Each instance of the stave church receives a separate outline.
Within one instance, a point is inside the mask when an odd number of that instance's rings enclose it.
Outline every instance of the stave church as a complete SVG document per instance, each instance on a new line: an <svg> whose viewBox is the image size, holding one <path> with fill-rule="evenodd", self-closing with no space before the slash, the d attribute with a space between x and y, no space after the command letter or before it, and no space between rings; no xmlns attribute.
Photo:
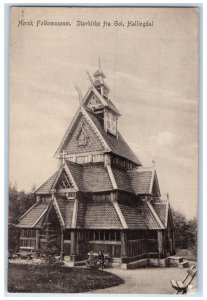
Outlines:
<svg viewBox="0 0 207 300"><path fill-rule="evenodd" d="M19 242L19 248L28 251L33 250L37 255L52 239L57 247L61 259L75 264L86 259L89 251L96 252L100 250L110 255L113 262L122 264L140 260L148 257L164 258L175 253L174 246L174 228L169 199L162 201L157 174L155 167L145 167L136 156L118 130L118 123L121 115L119 111L110 99L110 90L105 81L105 75L100 67L90 79L91 84L85 96L80 96L80 105L63 138L55 155L60 162L59 169L35 191L36 202L19 220L16 226L20 229Z"/></svg>

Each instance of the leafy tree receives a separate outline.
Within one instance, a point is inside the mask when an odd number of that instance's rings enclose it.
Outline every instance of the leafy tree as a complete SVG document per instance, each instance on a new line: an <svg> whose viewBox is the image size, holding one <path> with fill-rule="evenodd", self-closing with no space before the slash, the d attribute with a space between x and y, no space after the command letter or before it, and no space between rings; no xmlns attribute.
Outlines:
<svg viewBox="0 0 207 300"><path fill-rule="evenodd" d="M15 227L15 225L18 221L21 216L35 203L35 197L33 193L31 192L27 193L24 191L18 191L17 186L15 185L10 184L9 187L9 199L8 208L9 206L8 213L8 248L10 252L12 252L16 251L18 247L19 233L19 229Z"/></svg>
<svg viewBox="0 0 207 300"><path fill-rule="evenodd" d="M174 225L175 223L175 244L176 248L184 249L188 249L192 250L195 255L197 254L197 219L195 218L189 220L181 213L177 211L173 210L172 210Z"/></svg>

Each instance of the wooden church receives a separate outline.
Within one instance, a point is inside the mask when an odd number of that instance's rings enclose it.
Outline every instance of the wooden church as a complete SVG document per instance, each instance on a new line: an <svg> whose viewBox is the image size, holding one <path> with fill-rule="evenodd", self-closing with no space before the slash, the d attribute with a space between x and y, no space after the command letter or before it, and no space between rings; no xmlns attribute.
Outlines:
<svg viewBox="0 0 207 300"><path fill-rule="evenodd" d="M19 220L17 225L20 229L20 236L19 245L22 249L29 250L33 249L38 256L39 250L44 248L52 237L62 259L73 262L85 259L90 250L96 251L101 250L112 257L113 261L125 263L148 257L164 258L174 253L174 227L169 202L162 200L156 171L153 167L144 167L125 141L118 129L120 113L109 97L109 88L104 80L105 76L100 67L95 73L85 97L81 98L81 104L65 134L56 153L56 157L60 160L60 167L50 178L35 191L36 197L36 202Z"/></svg>

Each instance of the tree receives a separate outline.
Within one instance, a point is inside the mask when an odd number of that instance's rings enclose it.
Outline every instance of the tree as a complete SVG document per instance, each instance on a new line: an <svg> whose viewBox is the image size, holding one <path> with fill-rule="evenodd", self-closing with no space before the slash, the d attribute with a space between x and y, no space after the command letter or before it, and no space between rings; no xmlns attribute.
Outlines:
<svg viewBox="0 0 207 300"><path fill-rule="evenodd" d="M13 252L17 250L18 246L19 234L19 230L15 225L18 221L21 216L35 203L35 195L31 192L27 193L24 191L18 191L17 186L15 185L10 184L9 187L9 200L8 207L9 205L8 214L8 248L10 252Z"/></svg>
<svg viewBox="0 0 207 300"><path fill-rule="evenodd" d="M174 225L175 223L175 246L176 248L185 249L192 249L195 255L197 254L197 219L195 218L189 220L181 213L177 211L173 210L172 210Z"/></svg>

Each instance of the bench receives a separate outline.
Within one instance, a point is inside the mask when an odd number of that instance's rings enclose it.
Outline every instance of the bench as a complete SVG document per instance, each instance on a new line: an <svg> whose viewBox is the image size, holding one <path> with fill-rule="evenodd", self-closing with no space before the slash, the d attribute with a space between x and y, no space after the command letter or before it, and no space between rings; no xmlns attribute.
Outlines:
<svg viewBox="0 0 207 300"><path fill-rule="evenodd" d="M172 287L176 290L176 294L186 294L189 286L196 275L197 271L197 269L195 265L192 265L189 270L188 270L186 275L182 281L170 280Z"/></svg>
<svg viewBox="0 0 207 300"><path fill-rule="evenodd" d="M14 255L14 259L16 256L17 258L26 259L32 259L32 256L34 249L33 247L20 247L20 248L19 252Z"/></svg>

